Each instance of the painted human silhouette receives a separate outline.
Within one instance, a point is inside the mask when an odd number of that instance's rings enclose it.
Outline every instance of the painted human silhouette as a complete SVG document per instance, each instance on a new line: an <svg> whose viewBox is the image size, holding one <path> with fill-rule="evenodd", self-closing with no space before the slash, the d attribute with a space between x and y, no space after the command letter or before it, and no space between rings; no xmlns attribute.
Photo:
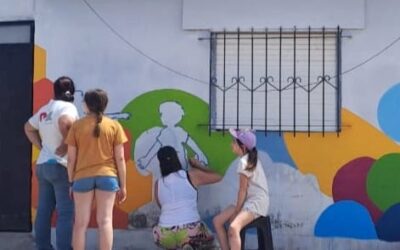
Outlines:
<svg viewBox="0 0 400 250"><path fill-rule="evenodd" d="M196 143L184 129L178 125L184 115L184 111L181 105L173 101L172 101L162 103L159 107L160 118L163 125L163 127L155 127L151 128L140 135L135 144L135 151L134 155L138 171L144 175L152 174L157 179L160 175L156 154L159 149L164 146L170 146L174 147L178 154L179 159L184 169L187 170L189 166L188 161L188 152L187 148L190 148L196 158L205 164L207 164L207 158Z"/></svg>

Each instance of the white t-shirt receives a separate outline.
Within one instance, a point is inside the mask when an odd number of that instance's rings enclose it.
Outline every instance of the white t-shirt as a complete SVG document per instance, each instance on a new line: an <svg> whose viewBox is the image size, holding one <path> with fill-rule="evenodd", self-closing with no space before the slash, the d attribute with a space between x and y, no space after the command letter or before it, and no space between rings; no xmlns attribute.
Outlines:
<svg viewBox="0 0 400 250"><path fill-rule="evenodd" d="M66 115L70 116L76 119L79 117L77 109L74 104L65 101L57 100L50 100L49 103L40 108L38 112L32 116L29 120L29 122L34 128L38 129L42 142L42 149L40 153L36 163L39 164L51 161L55 161L65 166L67 165L67 161L66 156L62 157L56 155L55 152L57 148L61 145L63 138L61 133L59 129L58 121L61 116Z"/></svg>
<svg viewBox="0 0 400 250"><path fill-rule="evenodd" d="M255 168L253 171L246 170L248 155L246 154L239 159L239 165L237 171L238 174L243 174L249 178L247 194L245 202L242 209L248 210L259 215L264 216L268 215L269 203L269 193L268 188L267 181L262 164L259 159Z"/></svg>

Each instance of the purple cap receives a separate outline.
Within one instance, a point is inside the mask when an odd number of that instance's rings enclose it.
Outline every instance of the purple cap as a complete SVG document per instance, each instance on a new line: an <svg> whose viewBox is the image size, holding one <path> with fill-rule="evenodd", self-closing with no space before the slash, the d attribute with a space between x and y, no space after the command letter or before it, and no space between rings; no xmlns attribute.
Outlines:
<svg viewBox="0 0 400 250"><path fill-rule="evenodd" d="M253 149L256 145L256 137L253 131L248 129L240 129L238 130L231 128L230 127L229 131L233 137L237 139L246 146L247 149L249 150Z"/></svg>

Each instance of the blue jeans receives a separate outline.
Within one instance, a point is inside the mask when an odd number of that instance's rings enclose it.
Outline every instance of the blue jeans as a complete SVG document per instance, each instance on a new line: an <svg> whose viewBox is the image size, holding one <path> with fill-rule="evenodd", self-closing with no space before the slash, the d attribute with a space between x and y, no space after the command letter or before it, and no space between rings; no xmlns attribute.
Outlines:
<svg viewBox="0 0 400 250"><path fill-rule="evenodd" d="M51 220L52 214L55 209L57 210L56 237L57 250L71 250L72 232L74 210L73 203L69 195L69 186L67 170L65 167L57 163L43 163L36 166L36 173L39 185L39 193L37 213L34 227L35 229L35 236L36 246L38 250L47 250L54 249L51 243Z"/></svg>

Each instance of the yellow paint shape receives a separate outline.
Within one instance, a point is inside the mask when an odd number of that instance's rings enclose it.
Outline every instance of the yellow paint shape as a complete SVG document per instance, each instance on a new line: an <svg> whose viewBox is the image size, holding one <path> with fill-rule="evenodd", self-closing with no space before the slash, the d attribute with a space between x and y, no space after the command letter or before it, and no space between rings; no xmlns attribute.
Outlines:
<svg viewBox="0 0 400 250"><path fill-rule="evenodd" d="M31 207L31 219L32 223L34 223L36 216L37 210L35 208Z"/></svg>
<svg viewBox="0 0 400 250"><path fill-rule="evenodd" d="M129 213L146 204L152 201L152 175L146 176L142 176L137 170L135 164L132 160L128 160L126 164L127 194L127 198L125 202L118 206L125 212Z"/></svg>
<svg viewBox="0 0 400 250"><path fill-rule="evenodd" d="M33 81L34 83L46 77L46 50L36 45L35 44L34 51L34 77Z"/></svg>
<svg viewBox="0 0 400 250"><path fill-rule="evenodd" d="M37 159L39 155L40 151L36 146L32 146L32 162L35 162Z"/></svg>
<svg viewBox="0 0 400 250"><path fill-rule="evenodd" d="M336 173L343 165L356 158L360 157L367 156L377 159L383 155L392 152L399 152L400 148L396 143L380 131L361 118L346 109L342 109L342 131L338 137L336 133L325 133L325 137L322 137L322 133L313 133L308 137L307 133L297 133L295 137L290 133L285 133L284 138L288 151L299 170L304 173L310 173L315 175L319 183L321 191L327 195L332 196L332 184Z"/></svg>

